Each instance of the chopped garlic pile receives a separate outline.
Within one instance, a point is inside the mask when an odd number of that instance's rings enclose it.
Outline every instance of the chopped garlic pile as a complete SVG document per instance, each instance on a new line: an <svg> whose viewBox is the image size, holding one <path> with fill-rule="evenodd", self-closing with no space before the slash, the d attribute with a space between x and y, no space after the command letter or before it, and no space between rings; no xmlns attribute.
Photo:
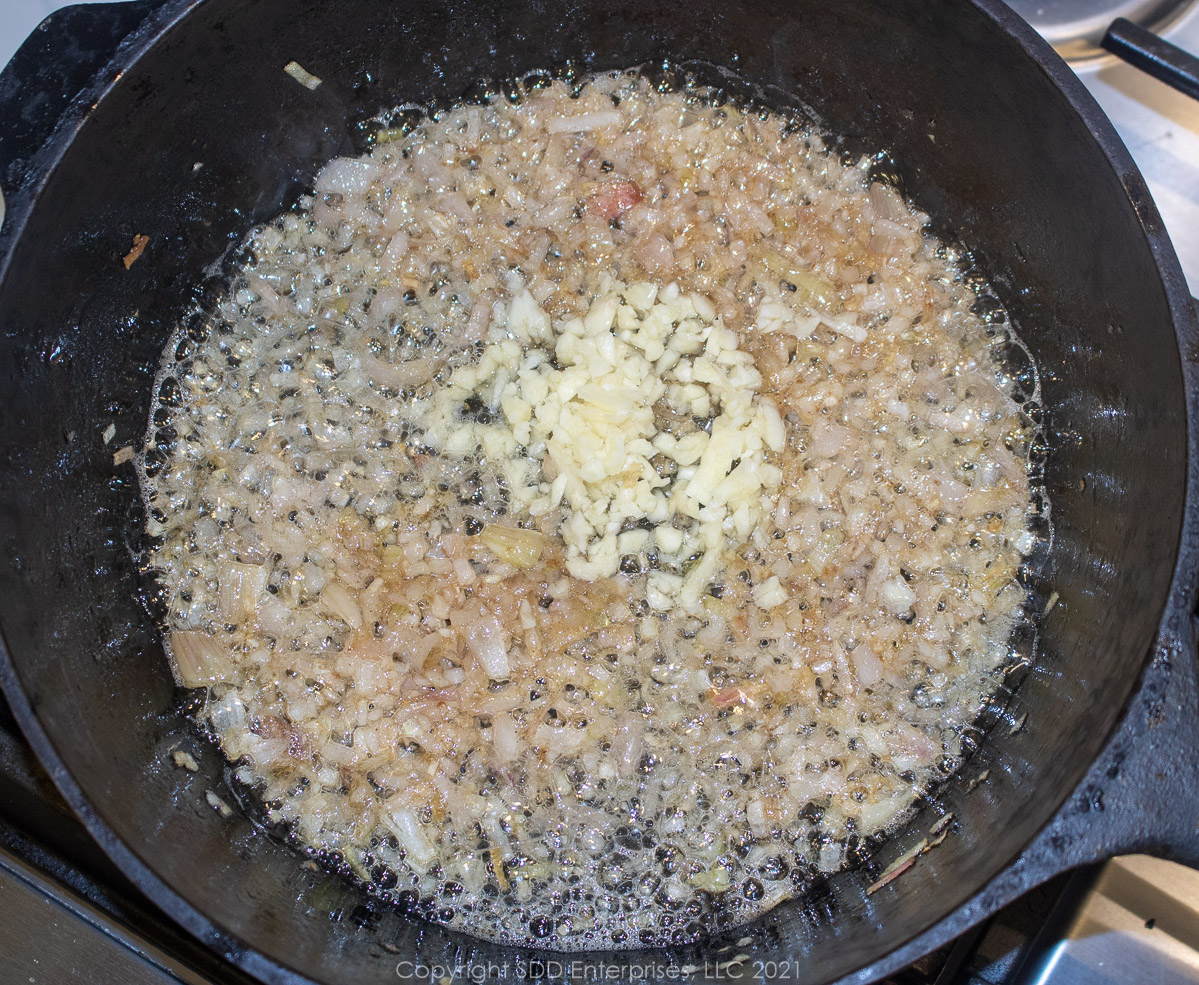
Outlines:
<svg viewBox="0 0 1199 985"><path fill-rule="evenodd" d="M573 576L590 580L614 576L622 562L658 568L648 575L647 599L655 609L696 608L708 584L724 566L725 552L745 541L762 515L771 511L782 473L765 455L783 450L785 428L774 404L758 392L762 381L750 355L738 349L736 335L722 325L710 301L697 294L682 295L676 284L615 283L591 303L585 315L553 324L527 289L518 291L497 321L479 363L460 367L428 403L426 441L446 454L468 455L481 446L489 457L508 461L517 501L535 518L564 507L560 532L568 548L567 567ZM459 419L455 410L472 397L483 400L494 416L488 423ZM762 603L779 604L781 587Z"/></svg>

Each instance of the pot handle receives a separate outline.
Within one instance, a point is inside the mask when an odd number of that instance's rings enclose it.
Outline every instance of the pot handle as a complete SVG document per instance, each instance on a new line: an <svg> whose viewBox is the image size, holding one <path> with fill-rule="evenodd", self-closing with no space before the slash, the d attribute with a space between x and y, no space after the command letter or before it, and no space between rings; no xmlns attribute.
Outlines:
<svg viewBox="0 0 1199 985"><path fill-rule="evenodd" d="M1056 875L1107 861L1117 855L1145 853L1199 868L1199 662L1196 658L1197 627L1191 609L1194 594L1186 588L1182 591L1190 605L1171 604L1140 683L1116 732L1064 806L1014 862L950 916L892 956L895 968L914 960L989 917L1014 900ZM1196 557L1198 524L1188 522L1182 557ZM1196 462L1191 464L1192 473L1199 472Z"/></svg>
<svg viewBox="0 0 1199 985"><path fill-rule="evenodd" d="M1142 27L1124 18L1118 18L1110 26L1101 43L1103 48L1164 83L1193 98L1199 99L1199 59Z"/></svg>
<svg viewBox="0 0 1199 985"><path fill-rule="evenodd" d="M1188 310L1176 310L1185 394L1188 437L1187 502L1172 585L1155 643L1141 680L1113 736L1062 809L1025 852L1026 872L1040 872L1042 878L1073 867L1104 861L1119 854L1145 853L1199 868L1199 554L1199 302L1186 297Z"/></svg>
<svg viewBox="0 0 1199 985"><path fill-rule="evenodd" d="M1116 733L1064 807L1023 856L1035 867L1039 855L1046 869L1065 869L1105 860L1116 855L1146 853L1199 868L1199 662L1196 655L1197 626L1190 607L1175 606L1163 624L1141 682ZM1194 545L1183 548L1183 557L1195 557Z"/></svg>
<svg viewBox="0 0 1199 985"><path fill-rule="evenodd" d="M1192 311L1182 315L1187 328L1180 340L1187 397L1190 458L1188 469L1188 508L1181 536L1179 560L1166 612L1141 681L1115 733L1069 801L1023 853L1016 869L1023 871L1022 890L1060 871L1104 861L1119 854L1145 853L1199 868L1199 617L1196 610L1196 560L1199 556L1199 466L1194 429L1199 428L1199 345L1195 325L1199 302L1194 300ZM1100 46L1135 67L1192 98L1199 99L1199 59L1125 18L1116 18L1107 30Z"/></svg>
<svg viewBox="0 0 1199 985"><path fill-rule="evenodd" d="M56 10L38 25L13 56L0 75L0 241L8 233L45 174L46 166L39 166L38 153L55 128L69 124L71 104L91 85L107 85L112 79L99 77L122 43L160 4L159 0L133 0L129 2L76 5ZM7 218L14 220L5 227L5 197L7 195ZM76 107L81 119L88 107Z"/></svg>

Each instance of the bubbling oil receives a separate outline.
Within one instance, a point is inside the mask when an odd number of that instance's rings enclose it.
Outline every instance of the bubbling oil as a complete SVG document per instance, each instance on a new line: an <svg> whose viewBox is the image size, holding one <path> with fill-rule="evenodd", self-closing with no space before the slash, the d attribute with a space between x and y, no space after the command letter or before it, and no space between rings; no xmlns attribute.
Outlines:
<svg viewBox="0 0 1199 985"><path fill-rule="evenodd" d="M424 116L409 110L375 126L363 157L334 163L292 211L252 233L227 295L183 325L165 352L141 472L168 647L182 684L207 688L202 719L273 820L309 849L340 861L377 895L414 914L493 940L571 950L678 943L749 920L861 858L961 761L979 711L995 688L1026 599L1019 566L1036 543L1028 459L1036 431L1020 405L1036 398L1035 366L1015 380L998 356L1014 340L1000 307L894 190L871 181L869 160L844 162L802 123L630 71L533 84ZM785 424L785 446L769 459L783 476L752 533L733 542L696 608L656 610L646 587L655 570L683 579L692 569L640 548L615 576L588 582L567 573L560 539L571 502L537 516L520 507L519 482L552 483L543 449L496 456L481 445L448 454L427 436L433 396L492 346L511 343L514 299L527 291L556 336L520 345L554 359L554 338L602 292L630 284L673 285L707 299L753 361ZM504 426L510 410L469 392L438 430ZM663 432L686 437L713 425L667 404L654 409ZM643 548L649 521L616 532Z"/></svg>

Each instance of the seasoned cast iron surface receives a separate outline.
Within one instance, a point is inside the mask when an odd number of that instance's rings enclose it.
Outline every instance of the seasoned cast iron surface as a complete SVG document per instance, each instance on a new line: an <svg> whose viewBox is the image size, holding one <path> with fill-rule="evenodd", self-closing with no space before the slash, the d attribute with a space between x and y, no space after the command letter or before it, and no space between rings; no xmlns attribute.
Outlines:
<svg viewBox="0 0 1199 985"><path fill-rule="evenodd" d="M1139 676L1165 602L1179 541L1186 481L1186 406L1173 322L1182 317L1153 256L1167 250L1159 221L1125 155L1114 168L1060 90L1065 68L1040 65L991 19L1011 16L966 4L765 2L465 3L385 4L211 0L196 7L116 79L74 137L61 129L32 167L62 159L47 179L17 167L9 220L0 236L0 393L0 611L12 668L0 667L18 714L59 783L128 874L189 928L248 969L272 981L293 980L290 968L319 981L393 982L396 952L431 963L496 962L513 972L518 955L387 911L361 910L358 892L334 877L299 866L293 851L255 830L244 815L218 819L204 797L225 789L222 762L181 717L136 563L141 518L133 469L112 464L113 449L141 440L159 348L213 266L250 227L290 203L327 158L352 148L356 122L393 102L456 98L482 78L503 78L573 59L593 69L670 59L728 65L780 107L799 106L845 139L846 151L891 150L903 187L946 234L969 242L1042 368L1055 547L1034 578L1042 598L1057 592L1036 661L971 764L872 865L834 878L826 888L755 923L741 949L757 958L793 961L811 981L831 980L877 960L891 967L947 934L950 923L897 951L980 891L1034 837L1093 762ZM863 888L948 812L952 835L891 885L868 897ZM325 81L312 93L281 71L293 58ZM176 748L194 752L202 768L193 776L170 765ZM1007 899L1038 872L1019 865L1008 872ZM138 234L150 237L146 250L128 271L121 262ZM1057 856L1080 843L1079 822L1067 819ZM716 943L676 955L699 964L715 956ZM190 6L178 0L152 16L166 25ZM99 435L111 422L118 437L106 448ZM28 220L22 190L39 192ZM199 291L220 289L219 271Z"/></svg>

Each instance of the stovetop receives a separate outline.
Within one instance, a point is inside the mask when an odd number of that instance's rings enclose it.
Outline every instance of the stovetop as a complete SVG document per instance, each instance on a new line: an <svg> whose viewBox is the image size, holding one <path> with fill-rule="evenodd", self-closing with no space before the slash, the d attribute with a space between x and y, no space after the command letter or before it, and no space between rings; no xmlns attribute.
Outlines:
<svg viewBox="0 0 1199 985"><path fill-rule="evenodd" d="M23 739L6 703L0 698L0 981L59 985L77 982L93 985L130 985L183 982L193 985L251 985L252 980L200 945L147 900L119 871L95 843L61 797Z"/></svg>
<svg viewBox="0 0 1199 985"><path fill-rule="evenodd" d="M36 983L250 985L252 980L190 937L137 891L102 853L60 797L24 742L7 708L0 699L0 981ZM1103 983L1199 983L1199 875L1154 859L1131 857L1058 877L1011 904L988 921L889 979L890 985L1099 985ZM1199 105L1126 65L1091 53L1075 69L1122 136L1145 177L1173 239L1193 294L1199 294ZM43 17L63 5L53 0L0 0L0 66ZM1067 45L1063 19L1090 3L1091 15L1104 0L1011 0L1050 38ZM1199 54L1199 4L1173 4L1165 37ZM1131 0L1106 0L1115 13L1130 13Z"/></svg>

